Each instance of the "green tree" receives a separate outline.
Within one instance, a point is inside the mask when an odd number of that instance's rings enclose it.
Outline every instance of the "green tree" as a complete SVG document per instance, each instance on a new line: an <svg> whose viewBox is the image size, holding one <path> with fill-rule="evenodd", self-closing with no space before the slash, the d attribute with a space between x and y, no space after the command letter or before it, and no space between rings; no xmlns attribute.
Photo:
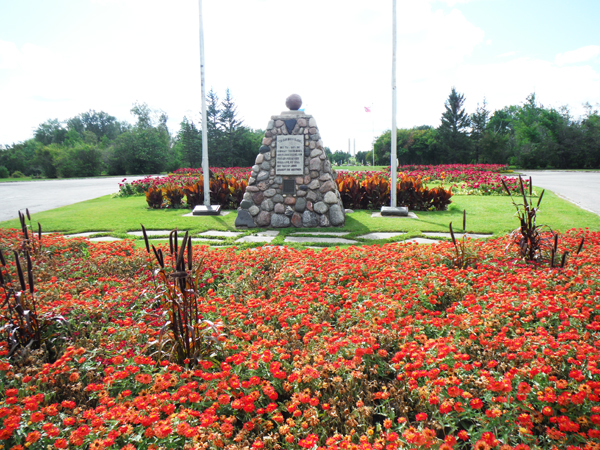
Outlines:
<svg viewBox="0 0 600 450"><path fill-rule="evenodd" d="M349 162L349 161L351 157L350 153L342 151L343 150L337 150L331 155L330 160L336 164L337 165L341 165Z"/></svg>
<svg viewBox="0 0 600 450"><path fill-rule="evenodd" d="M19 171L27 175L38 176L44 175L42 169L36 162L36 157L38 149L42 148L43 146L40 142L34 139L29 139L29 140L9 146L7 146L2 150L0 150L0 165L5 166L11 174L17 171Z"/></svg>
<svg viewBox="0 0 600 450"><path fill-rule="evenodd" d="M444 163L469 163L472 159L472 154L471 147L468 135L468 131L470 124L470 119L463 106L465 101L464 94L459 94L453 86L451 92L445 104L445 109L441 119L441 124L438 129L439 141L441 145L442 154L440 158L440 162Z"/></svg>
<svg viewBox="0 0 600 450"><path fill-rule="evenodd" d="M370 152L364 151L358 151L355 156L357 163L364 165L367 163L367 156L370 155Z"/></svg>
<svg viewBox="0 0 600 450"><path fill-rule="evenodd" d="M586 109L586 114L580 125L581 133L581 139L579 159L581 168L600 168L600 116L597 110L594 110L589 103L585 105Z"/></svg>
<svg viewBox="0 0 600 450"><path fill-rule="evenodd" d="M36 129L34 133L35 139L44 145L57 144L62 144L67 136L67 129L63 127L61 123L56 119L50 119L45 122L39 125Z"/></svg>
<svg viewBox="0 0 600 450"><path fill-rule="evenodd" d="M118 122L116 118L102 111L98 112L94 110L89 110L88 112L82 113L77 116L72 118L67 121L67 128L70 130L74 130L82 136L86 132L91 132L100 140L106 136L109 140L114 140L123 130L122 124Z"/></svg>
<svg viewBox="0 0 600 450"><path fill-rule="evenodd" d="M244 150L239 141L240 135L243 130L241 130L241 122L237 118L237 110L229 89L226 90L225 98L221 101L221 107L218 113L218 128L220 132L220 136L218 148L218 152L221 160L224 166L234 166L240 160Z"/></svg>
<svg viewBox="0 0 600 450"><path fill-rule="evenodd" d="M487 131L487 127L490 117L490 113L487 107L487 102L484 96L482 105L477 104L477 107L475 113L471 114L470 120L471 128L471 132L470 137L473 144L474 160L479 163L481 155L481 145L484 135Z"/></svg>
<svg viewBox="0 0 600 450"><path fill-rule="evenodd" d="M210 166L224 166L223 155L221 151L222 133L220 126L221 109L218 96L211 87L206 97L207 119L207 135L209 156Z"/></svg>
<svg viewBox="0 0 600 450"><path fill-rule="evenodd" d="M177 142L176 144L181 163L191 168L196 168L201 167L202 161L202 136L201 131L197 128L193 122L184 117L184 118L180 125L180 129L177 136Z"/></svg>
<svg viewBox="0 0 600 450"><path fill-rule="evenodd" d="M136 124L132 129L121 134L117 138L109 160L109 174L149 174L162 172L173 160L170 150L170 138L166 124L167 119L166 114L152 111L146 104L135 103L131 110L132 114L137 118ZM152 119L158 115L158 119Z"/></svg>
<svg viewBox="0 0 600 450"><path fill-rule="evenodd" d="M439 155L437 143L437 131L430 126L420 126L409 129L397 129L397 159L400 165L421 164L436 164ZM391 161L391 132L388 130L378 137L374 145L377 161Z"/></svg>

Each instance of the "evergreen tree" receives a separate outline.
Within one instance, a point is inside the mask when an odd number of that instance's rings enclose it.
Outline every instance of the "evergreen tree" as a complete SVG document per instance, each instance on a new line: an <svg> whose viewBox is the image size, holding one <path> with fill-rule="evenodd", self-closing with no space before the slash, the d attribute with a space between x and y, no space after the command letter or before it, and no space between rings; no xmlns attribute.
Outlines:
<svg viewBox="0 0 600 450"><path fill-rule="evenodd" d="M187 117L185 117L181 123L178 135L178 145L180 149L181 158L181 162L188 167L193 168L201 167L202 157L202 139L201 132L192 121L188 121Z"/></svg>
<svg viewBox="0 0 600 450"><path fill-rule="evenodd" d="M468 163L472 158L470 142L468 138L468 129L470 125L470 119L463 106L465 99L464 94L459 94L453 86L451 92L445 104L445 111L442 115L441 124L438 129L439 133L440 142L445 154L441 155L440 162L445 163Z"/></svg>
<svg viewBox="0 0 600 450"><path fill-rule="evenodd" d="M222 133L220 127L220 119L221 111L218 97L212 88L211 88L206 97L207 109L207 131L209 159L211 167L224 166L223 154L221 147Z"/></svg>
<svg viewBox="0 0 600 450"><path fill-rule="evenodd" d="M472 114L470 118L471 128L471 134L470 136L473 144L474 158L476 162L480 162L481 147L481 143L484 138L484 134L487 132L486 130L490 115L485 97L484 97L482 106L478 105L475 113Z"/></svg>
<svg viewBox="0 0 600 450"><path fill-rule="evenodd" d="M241 121L237 120L237 108L234 103L230 90L226 88L226 93L225 97L222 101L218 119L221 133L221 147L220 149L223 154L222 160L226 166L232 166L236 165L236 161L239 161L244 149L240 145L240 135L243 131L241 128Z"/></svg>

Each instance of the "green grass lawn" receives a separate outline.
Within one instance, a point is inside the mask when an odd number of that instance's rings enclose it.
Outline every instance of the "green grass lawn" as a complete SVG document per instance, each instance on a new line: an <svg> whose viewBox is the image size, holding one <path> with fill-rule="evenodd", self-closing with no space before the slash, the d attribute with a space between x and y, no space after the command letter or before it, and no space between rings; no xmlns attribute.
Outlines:
<svg viewBox="0 0 600 450"><path fill-rule="evenodd" d="M108 235L123 238L133 238L127 231L139 231L141 223L149 230L189 230L193 235L208 230L241 231L251 235L263 229L235 229L236 210L221 216L183 216L191 211L185 209L169 210L149 210L143 196L120 198L104 197L34 214L33 219L41 223L44 232L76 233L97 231L101 235ZM347 215L345 227L339 228L328 228L326 231L345 231L350 233L343 237L351 239L366 233L402 231L408 234L388 240L393 241L420 236L425 232L446 232L451 221L455 231L462 231L463 210L467 211L467 231L474 233L491 233L496 236L504 235L519 225L511 199L505 196L468 196L454 195L448 211L415 212L419 219L386 217L372 218L373 211L358 210ZM582 209L546 191L538 217L538 224L548 224L553 230L563 232L571 228L588 228L593 231L600 231L600 217ZM271 244L282 244L287 234L307 231L325 231L324 229L302 229L288 228L279 230L280 234ZM1 228L19 228L19 221L15 219L0 223ZM224 241L225 244L233 244L234 238ZM291 246L303 247L302 243ZM144 242L137 237L140 245Z"/></svg>
<svg viewBox="0 0 600 450"><path fill-rule="evenodd" d="M28 176L24 177L18 178L0 178L0 183L11 182L30 181L34 180L33 179L32 177ZM47 178L39 178L35 180L47 180Z"/></svg>

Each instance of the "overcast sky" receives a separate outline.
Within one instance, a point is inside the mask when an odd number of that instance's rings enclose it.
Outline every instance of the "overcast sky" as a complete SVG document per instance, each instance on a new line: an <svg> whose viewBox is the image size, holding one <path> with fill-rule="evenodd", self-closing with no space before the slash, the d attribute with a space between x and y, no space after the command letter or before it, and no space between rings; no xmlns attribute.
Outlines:
<svg viewBox="0 0 600 450"><path fill-rule="evenodd" d="M134 122L129 110L136 101L167 112L171 132L176 132L184 116L197 121L200 115L198 0L0 0L0 146L30 139L37 125L53 117L63 121L88 110L104 111L122 120ZM348 150L348 139L356 140L356 150L369 150L374 137L391 127L392 0L203 0L207 91L211 86L221 98L229 87L245 125L264 130L271 116L285 110L285 97L296 92L303 98L305 111L316 118L325 145L334 150ZM471 113L485 97L491 110L522 103L533 91L541 105L558 108L567 104L576 118L583 113L582 103L600 104L600 0L398 0L398 127L437 125L452 86L465 95L467 111Z"/></svg>

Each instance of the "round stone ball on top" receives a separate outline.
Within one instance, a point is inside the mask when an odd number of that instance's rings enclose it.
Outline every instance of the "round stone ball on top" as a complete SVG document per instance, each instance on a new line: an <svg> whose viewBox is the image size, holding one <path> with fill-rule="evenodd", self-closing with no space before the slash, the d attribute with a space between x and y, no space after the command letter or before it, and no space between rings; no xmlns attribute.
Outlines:
<svg viewBox="0 0 600 450"><path fill-rule="evenodd" d="M286 100L286 106L289 110L296 111L300 108L302 104L302 100L300 96L297 94L291 94Z"/></svg>

